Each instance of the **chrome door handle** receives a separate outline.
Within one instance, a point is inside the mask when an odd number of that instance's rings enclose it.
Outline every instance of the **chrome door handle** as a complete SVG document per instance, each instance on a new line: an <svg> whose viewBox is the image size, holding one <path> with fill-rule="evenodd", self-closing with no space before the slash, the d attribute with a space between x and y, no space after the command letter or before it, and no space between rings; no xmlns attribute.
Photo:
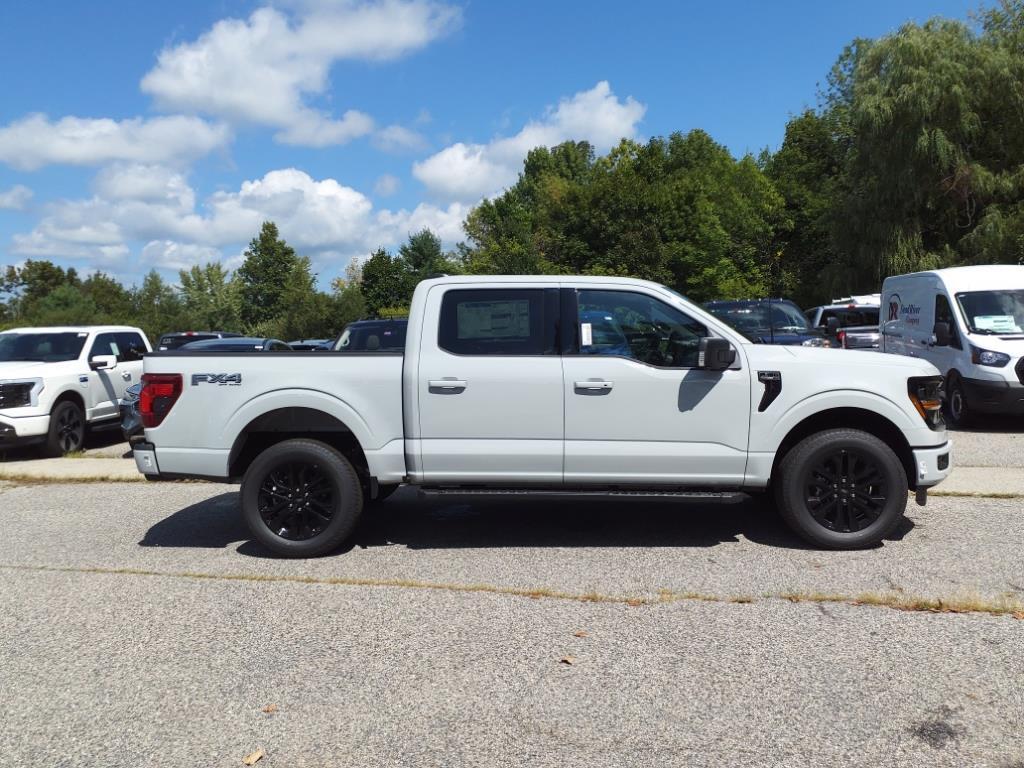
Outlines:
<svg viewBox="0 0 1024 768"><path fill-rule="evenodd" d="M595 380L591 380L589 381L578 381L574 382L574 388L580 390L592 390L607 391L613 388L613 381Z"/></svg>
<svg viewBox="0 0 1024 768"><path fill-rule="evenodd" d="M446 379L434 380L429 380L428 382L429 388L434 389L452 390L455 389L464 389L468 386L466 380L461 380L445 378Z"/></svg>
<svg viewBox="0 0 1024 768"><path fill-rule="evenodd" d="M127 381L131 381L133 375L129 372L123 372L122 375L123 380Z"/></svg>

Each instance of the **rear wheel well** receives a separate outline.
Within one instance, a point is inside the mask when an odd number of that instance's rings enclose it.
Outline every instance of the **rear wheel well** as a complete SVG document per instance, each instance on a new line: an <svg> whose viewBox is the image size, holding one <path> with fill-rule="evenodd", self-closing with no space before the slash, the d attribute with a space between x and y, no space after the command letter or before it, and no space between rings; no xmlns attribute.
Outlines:
<svg viewBox="0 0 1024 768"><path fill-rule="evenodd" d="M370 478L367 460L361 446L355 436L345 424L329 414L310 408L292 407L274 410L257 417L242 430L236 439L229 456L229 476L233 479L240 479L257 456L270 447L286 440L299 438L319 441L335 448L345 456L355 469L364 485L368 485Z"/></svg>
<svg viewBox="0 0 1024 768"><path fill-rule="evenodd" d="M775 478L779 466L787 453L801 441L813 434L836 428L846 428L859 430L876 436L888 445L899 459L907 475L908 483L912 490L916 489L916 473L914 467L913 452L902 432L893 422L876 412L857 408L838 408L824 411L808 417L795 426L785 437L776 452L773 464L771 477Z"/></svg>

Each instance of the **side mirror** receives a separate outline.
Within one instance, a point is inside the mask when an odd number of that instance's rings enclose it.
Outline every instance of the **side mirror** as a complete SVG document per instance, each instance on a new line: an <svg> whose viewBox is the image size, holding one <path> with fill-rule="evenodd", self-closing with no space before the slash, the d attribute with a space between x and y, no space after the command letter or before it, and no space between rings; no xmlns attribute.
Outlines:
<svg viewBox="0 0 1024 768"><path fill-rule="evenodd" d="M828 318L826 324L826 335L830 337L835 337L837 334L840 326L839 319L833 316Z"/></svg>
<svg viewBox="0 0 1024 768"><path fill-rule="evenodd" d="M726 339L714 337L705 337L700 340L697 367L704 370L715 371L727 370L736 360L736 351Z"/></svg>
<svg viewBox="0 0 1024 768"><path fill-rule="evenodd" d="M117 357L114 355L97 355L90 358L89 366L92 370L99 371L112 370L117 367Z"/></svg>
<svg viewBox="0 0 1024 768"><path fill-rule="evenodd" d="M951 342L951 329L949 323L943 322L936 322L933 329L934 345L944 347L949 346Z"/></svg>

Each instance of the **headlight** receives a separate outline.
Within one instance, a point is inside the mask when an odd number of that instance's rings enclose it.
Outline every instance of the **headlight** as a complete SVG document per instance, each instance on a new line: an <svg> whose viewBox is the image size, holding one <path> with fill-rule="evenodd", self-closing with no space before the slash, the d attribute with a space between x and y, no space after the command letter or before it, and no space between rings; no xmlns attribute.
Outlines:
<svg viewBox="0 0 1024 768"><path fill-rule="evenodd" d="M831 343L826 339L817 337L805 340L801 344L801 346L810 347L830 347Z"/></svg>
<svg viewBox="0 0 1024 768"><path fill-rule="evenodd" d="M1009 355L1004 353L986 350L971 345L971 354L973 363L993 367L1003 367L1007 365L1011 359Z"/></svg>
<svg viewBox="0 0 1024 768"><path fill-rule="evenodd" d="M33 406L38 403L38 395L43 387L42 379L30 379L26 380L0 382L0 410Z"/></svg>
<svg viewBox="0 0 1024 768"><path fill-rule="evenodd" d="M944 422L941 412L943 381L942 376L930 376L926 377L913 377L908 379L908 394L915 408L931 430L938 430L944 428Z"/></svg>

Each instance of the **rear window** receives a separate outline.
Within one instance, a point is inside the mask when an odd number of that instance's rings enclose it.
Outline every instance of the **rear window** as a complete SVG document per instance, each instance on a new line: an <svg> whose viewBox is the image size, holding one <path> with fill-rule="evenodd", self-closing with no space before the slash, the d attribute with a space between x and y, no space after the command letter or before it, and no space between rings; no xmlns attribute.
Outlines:
<svg viewBox="0 0 1024 768"><path fill-rule="evenodd" d="M342 334L335 346L336 351L353 352L403 352L405 347L407 323L403 321L374 323L370 322L363 322L347 327Z"/></svg>
<svg viewBox="0 0 1024 768"><path fill-rule="evenodd" d="M474 290L452 290L445 293L442 303L438 343L442 349L459 355L498 355L513 356L554 354L556 345L558 289L478 289Z"/></svg>

